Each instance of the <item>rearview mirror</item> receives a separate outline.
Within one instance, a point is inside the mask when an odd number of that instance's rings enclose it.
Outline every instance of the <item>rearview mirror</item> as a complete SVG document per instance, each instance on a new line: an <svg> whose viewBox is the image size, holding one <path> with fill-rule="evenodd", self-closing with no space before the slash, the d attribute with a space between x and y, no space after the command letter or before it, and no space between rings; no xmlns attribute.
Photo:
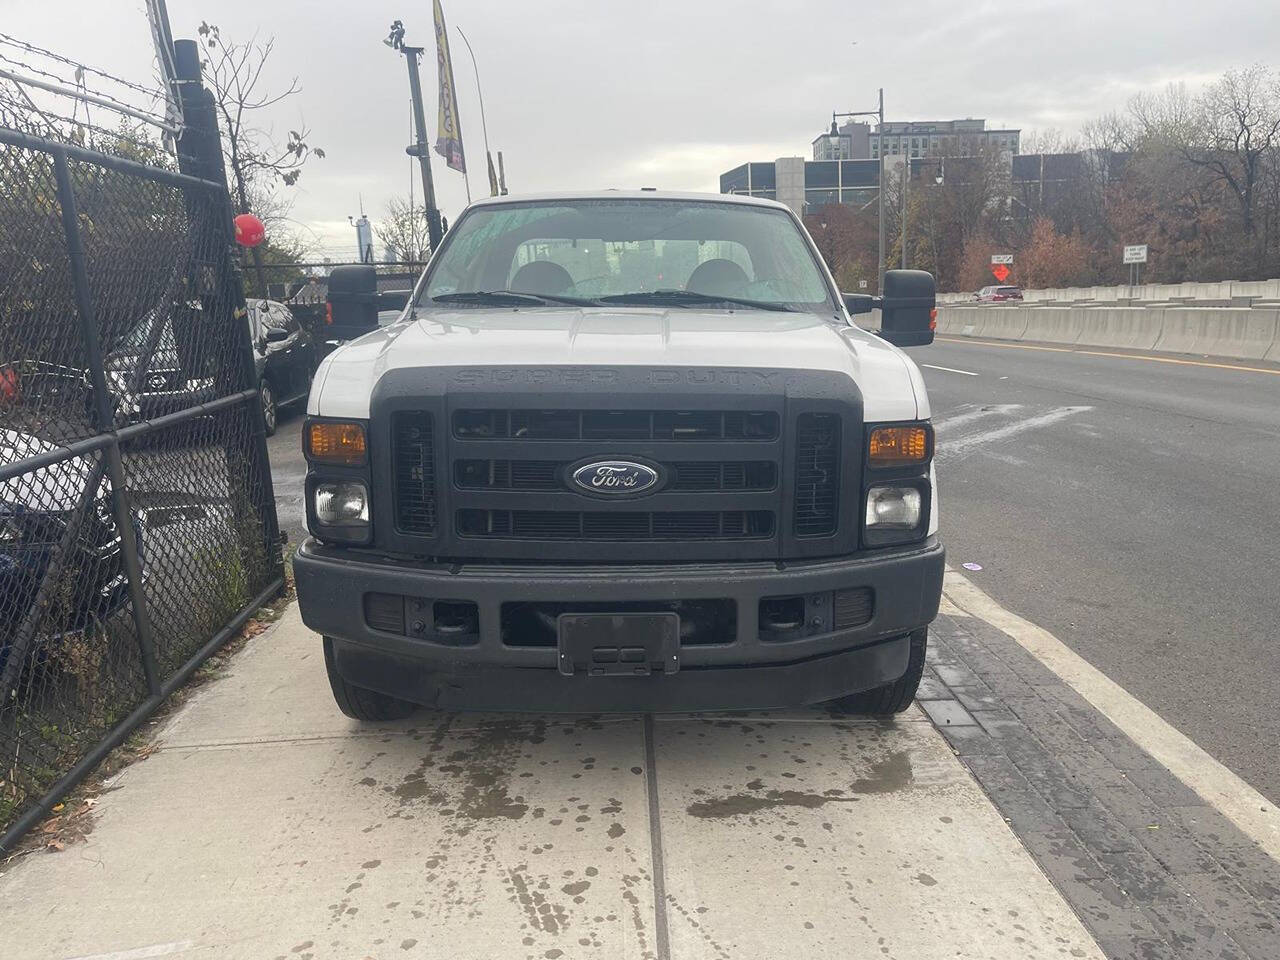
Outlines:
<svg viewBox="0 0 1280 960"><path fill-rule="evenodd" d="M936 323L936 290L934 278L929 272L917 270L891 270L885 272L879 335L884 339L898 346L914 346L927 345L933 343Z"/></svg>
<svg viewBox="0 0 1280 960"><path fill-rule="evenodd" d="M326 339L344 340L353 339L378 328L378 317L377 273L374 266L361 264L333 268L328 279L328 293L324 335Z"/></svg>
<svg viewBox="0 0 1280 960"><path fill-rule="evenodd" d="M269 343L277 343L289 339L290 333L286 329L279 327L271 327L266 330L265 339Z"/></svg>

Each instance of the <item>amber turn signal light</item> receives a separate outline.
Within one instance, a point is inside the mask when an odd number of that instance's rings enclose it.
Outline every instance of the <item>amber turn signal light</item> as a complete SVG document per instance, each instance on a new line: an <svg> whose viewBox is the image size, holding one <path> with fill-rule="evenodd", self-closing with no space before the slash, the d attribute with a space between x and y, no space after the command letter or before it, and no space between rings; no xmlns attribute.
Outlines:
<svg viewBox="0 0 1280 960"><path fill-rule="evenodd" d="M364 426L357 422L327 421L312 421L306 426L304 452L310 461L343 466L359 466L365 463L367 452L366 438Z"/></svg>
<svg viewBox="0 0 1280 960"><path fill-rule="evenodd" d="M925 463L931 454L931 432L928 426L922 425L879 427L872 430L869 441L869 462L872 467L897 466Z"/></svg>

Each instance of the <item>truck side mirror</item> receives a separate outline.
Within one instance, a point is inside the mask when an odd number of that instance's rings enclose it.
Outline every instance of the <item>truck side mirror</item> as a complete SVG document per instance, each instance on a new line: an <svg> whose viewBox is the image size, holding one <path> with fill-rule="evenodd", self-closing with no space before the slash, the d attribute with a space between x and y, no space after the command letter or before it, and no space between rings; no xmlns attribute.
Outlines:
<svg viewBox="0 0 1280 960"><path fill-rule="evenodd" d="M888 270L884 276L884 287L881 305L881 326L878 332L882 338L898 346L917 346L931 344L934 340L936 321L936 290L934 278L929 272L917 270Z"/></svg>
<svg viewBox="0 0 1280 960"><path fill-rule="evenodd" d="M374 266L362 264L334 268L329 275L324 337L333 340L346 340L353 339L378 328L378 311L377 274Z"/></svg>

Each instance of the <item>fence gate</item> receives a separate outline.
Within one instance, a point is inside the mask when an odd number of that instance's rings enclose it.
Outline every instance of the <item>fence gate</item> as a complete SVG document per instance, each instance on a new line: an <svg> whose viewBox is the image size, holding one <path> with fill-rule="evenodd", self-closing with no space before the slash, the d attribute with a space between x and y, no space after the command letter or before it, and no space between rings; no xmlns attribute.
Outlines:
<svg viewBox="0 0 1280 960"><path fill-rule="evenodd" d="M231 240L230 207L224 185L0 128L0 831L0 850L6 849L241 625L258 606L282 587L279 542L250 338Z"/></svg>

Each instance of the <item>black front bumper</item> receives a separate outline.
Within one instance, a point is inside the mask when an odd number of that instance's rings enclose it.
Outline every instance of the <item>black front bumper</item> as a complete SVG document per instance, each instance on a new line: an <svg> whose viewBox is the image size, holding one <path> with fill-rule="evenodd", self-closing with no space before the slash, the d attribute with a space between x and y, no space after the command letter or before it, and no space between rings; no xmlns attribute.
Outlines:
<svg viewBox="0 0 1280 960"><path fill-rule="evenodd" d="M935 537L913 548L863 556L804 562L699 563L633 566L499 564L436 564L390 559L370 552L331 547L307 538L293 560L303 622L332 641L335 666L349 682L399 697L444 708L581 712L758 709L808 705L892 682L907 670L907 633L931 623L938 611L945 553ZM616 604L620 611L636 604L711 597L729 600L737 610L732 635L682 647L679 672L638 677L562 676L556 647L511 645L502 638L503 603ZM761 597L822 594L854 588L871 589L874 601L870 619L858 626L782 641L761 637L758 615ZM375 629L365 620L367 594L392 594L476 604L477 636L464 646Z"/></svg>

